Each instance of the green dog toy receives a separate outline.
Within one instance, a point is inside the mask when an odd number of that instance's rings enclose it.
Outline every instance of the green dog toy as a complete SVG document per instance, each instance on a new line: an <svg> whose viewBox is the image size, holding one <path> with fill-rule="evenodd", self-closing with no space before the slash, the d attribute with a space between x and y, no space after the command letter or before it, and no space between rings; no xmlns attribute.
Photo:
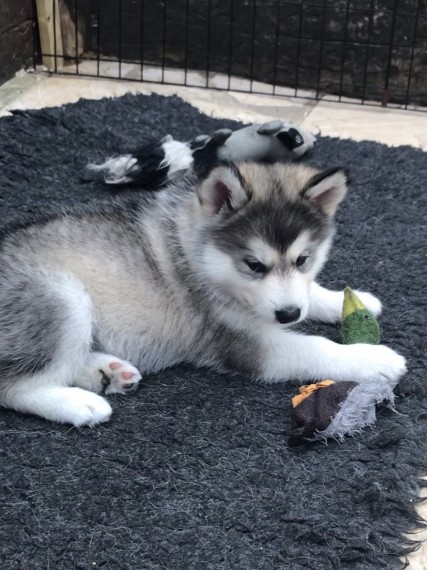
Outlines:
<svg viewBox="0 0 427 570"><path fill-rule="evenodd" d="M375 404L384 399L393 399L391 389L381 390L377 394L353 381L337 382L326 380L317 383L300 387L298 394L292 398L292 416L299 427L293 431L289 440L290 445L298 445L303 439L333 437L340 439L347 433L355 433L365 426L375 422ZM342 318L342 328L343 344L363 343L378 344L380 340L380 330L378 322L374 315L366 308L351 288L347 287L344 291L344 298ZM345 404L351 393L353 400L347 411ZM358 386L360 394L355 390Z"/></svg>
<svg viewBox="0 0 427 570"><path fill-rule="evenodd" d="M351 288L347 287L344 291L344 298L342 318L342 326L343 344L367 343L370 344L379 344L380 338L380 330L378 322L372 313L368 311Z"/></svg>

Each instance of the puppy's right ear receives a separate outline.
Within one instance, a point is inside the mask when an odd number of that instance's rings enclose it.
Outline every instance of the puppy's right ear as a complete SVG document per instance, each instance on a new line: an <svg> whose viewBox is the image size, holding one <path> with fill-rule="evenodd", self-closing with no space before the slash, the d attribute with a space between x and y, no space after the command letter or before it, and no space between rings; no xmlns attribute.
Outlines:
<svg viewBox="0 0 427 570"><path fill-rule="evenodd" d="M245 187L245 183L237 167L233 164L219 166L213 169L205 180L201 182L197 190L197 195L203 211L209 215L225 215L233 213L246 204L250 199L250 195Z"/></svg>

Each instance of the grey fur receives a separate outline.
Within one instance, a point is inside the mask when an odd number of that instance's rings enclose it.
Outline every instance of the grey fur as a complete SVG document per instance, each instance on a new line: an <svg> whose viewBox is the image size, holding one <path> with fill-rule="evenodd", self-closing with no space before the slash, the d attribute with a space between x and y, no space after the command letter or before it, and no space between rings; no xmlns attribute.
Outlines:
<svg viewBox="0 0 427 570"><path fill-rule="evenodd" d="M21 272L15 267L8 267L5 263L0 272L0 305L2 309L0 313L0 378L14 377L18 374L32 374L41 370L49 364L60 340L61 332L65 317L61 300L49 283L47 276L40 271L36 271L29 275Z"/></svg>

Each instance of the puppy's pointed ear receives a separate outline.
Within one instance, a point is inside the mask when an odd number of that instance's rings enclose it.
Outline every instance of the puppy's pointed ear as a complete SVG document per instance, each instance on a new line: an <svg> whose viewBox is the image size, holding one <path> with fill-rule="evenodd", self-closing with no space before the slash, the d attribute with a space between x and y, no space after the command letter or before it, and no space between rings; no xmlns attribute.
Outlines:
<svg viewBox="0 0 427 570"><path fill-rule="evenodd" d="M212 170L205 180L200 183L197 192L199 201L204 212L211 215L224 215L232 213L236 211L246 204L250 200L250 195L245 187L244 181L238 169L234 164L218 166Z"/></svg>
<svg viewBox="0 0 427 570"><path fill-rule="evenodd" d="M319 173L313 176L306 185L302 192L302 196L312 202L325 213L330 216L334 215L340 202L342 201L346 194L347 188L348 175L345 169L339 168L332 168Z"/></svg>

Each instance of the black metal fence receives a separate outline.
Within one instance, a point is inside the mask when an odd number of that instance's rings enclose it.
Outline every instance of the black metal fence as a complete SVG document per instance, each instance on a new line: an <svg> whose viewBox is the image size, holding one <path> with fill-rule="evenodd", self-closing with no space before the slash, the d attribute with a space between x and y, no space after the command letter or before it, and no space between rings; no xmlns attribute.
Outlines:
<svg viewBox="0 0 427 570"><path fill-rule="evenodd" d="M55 72L222 89L331 100L356 99L363 104L396 105L413 108L427 105L427 0L52 0L53 20L61 30L56 30L53 53L43 53L36 49L35 59L40 60L50 56L51 66Z"/></svg>

